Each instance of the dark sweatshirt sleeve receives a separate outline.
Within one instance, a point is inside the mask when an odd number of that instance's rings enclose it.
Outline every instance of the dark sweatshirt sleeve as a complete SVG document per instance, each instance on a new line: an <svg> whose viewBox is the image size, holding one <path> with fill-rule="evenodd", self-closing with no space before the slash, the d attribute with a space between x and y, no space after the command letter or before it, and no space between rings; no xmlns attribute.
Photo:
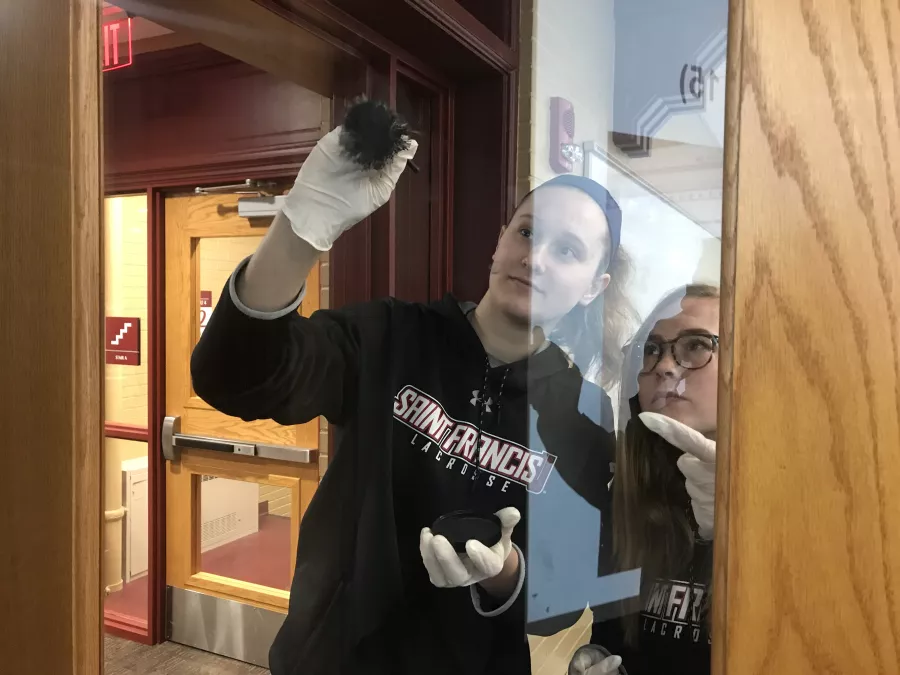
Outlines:
<svg viewBox="0 0 900 675"><path fill-rule="evenodd" d="M610 509L611 495L609 485L612 480L616 438L614 431L612 406L608 395L601 388L579 379L579 396L574 403L563 394L554 396L552 392L531 398L538 412L537 429L544 446L557 457L556 469L569 486L591 505L604 512ZM550 404L561 399L567 402L561 413L555 414Z"/></svg>
<svg viewBox="0 0 900 675"><path fill-rule="evenodd" d="M305 423L321 415L336 424L344 423L356 408L360 340L359 311L319 311L309 318L301 317L296 311L303 294L292 306L272 315L264 315L239 307L233 276L226 287L191 357L191 372L194 390L202 399L221 412L244 420L271 419L285 425ZM243 262L234 274L240 274L244 266Z"/></svg>

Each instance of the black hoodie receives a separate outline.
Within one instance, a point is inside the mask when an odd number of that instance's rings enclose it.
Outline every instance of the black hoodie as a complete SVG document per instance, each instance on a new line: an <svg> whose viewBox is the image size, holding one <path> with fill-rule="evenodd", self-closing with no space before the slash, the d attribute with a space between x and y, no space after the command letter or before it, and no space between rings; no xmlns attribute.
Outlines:
<svg viewBox="0 0 900 675"><path fill-rule="evenodd" d="M670 578L657 579L647 590L639 614L623 619L615 618L593 624L591 643L601 646L611 653L623 657L622 665L629 675L708 675L711 671L711 643L709 625L709 599L712 558L712 542L699 540L695 542L693 559L688 567ZM636 628L636 639L632 641L625 640L626 629L630 621Z"/></svg>
<svg viewBox="0 0 900 675"><path fill-rule="evenodd" d="M529 499L553 499L550 477L556 472L592 506L604 504L613 445L611 405L606 394L586 382L554 344L521 362L492 367L477 335L453 297L426 306L387 299L334 311L320 311L307 319L290 310L278 319L253 318L234 303L234 281L226 288L194 352L191 365L195 393L220 411L247 420L270 418L284 425L304 423L322 414L335 426L336 451L302 522L288 616L269 653L272 675L381 674L530 674L523 593L500 615L487 617L476 612L469 589L437 589L430 583L419 553L419 532L441 515L461 508L492 512L515 505L524 517L512 535L527 561L527 506ZM565 523L560 523L560 543L538 554L563 574L567 553ZM481 465L475 476L474 439L481 438Z"/></svg>

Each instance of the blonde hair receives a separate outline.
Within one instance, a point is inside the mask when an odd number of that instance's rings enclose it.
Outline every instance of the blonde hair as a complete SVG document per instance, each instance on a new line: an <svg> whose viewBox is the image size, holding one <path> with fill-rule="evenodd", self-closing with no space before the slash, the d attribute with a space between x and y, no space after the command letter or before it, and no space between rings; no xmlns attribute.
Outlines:
<svg viewBox="0 0 900 675"><path fill-rule="evenodd" d="M573 360L583 374L608 389L617 383L622 372L623 360L622 347L637 321L637 315L626 293L632 270L631 260L626 250L620 245L608 265L601 266L597 274L609 273L610 279L608 287L587 306L576 306L558 324L551 337L557 344L568 350Z"/></svg>

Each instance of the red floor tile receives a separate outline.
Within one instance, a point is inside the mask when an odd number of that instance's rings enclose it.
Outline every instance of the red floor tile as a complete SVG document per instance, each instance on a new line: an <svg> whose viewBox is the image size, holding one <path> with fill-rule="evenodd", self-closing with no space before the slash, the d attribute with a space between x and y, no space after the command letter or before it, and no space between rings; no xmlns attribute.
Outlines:
<svg viewBox="0 0 900 675"><path fill-rule="evenodd" d="M290 518L266 514L261 514L258 532L203 553L201 559L201 571L284 590L289 590L291 581L290 568L294 553L291 549ZM144 576L125 585L122 590L106 597L105 608L123 615L146 621L148 610L148 578Z"/></svg>
<svg viewBox="0 0 900 675"><path fill-rule="evenodd" d="M293 553L291 546L290 518L268 514L264 514L259 516L259 531L238 540L211 550L202 555L201 566L202 571L284 590L289 590L291 579L290 570Z"/></svg>

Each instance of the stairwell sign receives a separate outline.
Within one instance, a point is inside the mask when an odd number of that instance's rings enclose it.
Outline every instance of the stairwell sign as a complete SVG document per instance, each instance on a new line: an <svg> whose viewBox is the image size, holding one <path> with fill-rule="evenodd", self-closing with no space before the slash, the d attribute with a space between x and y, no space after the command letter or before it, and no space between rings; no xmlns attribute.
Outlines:
<svg viewBox="0 0 900 675"><path fill-rule="evenodd" d="M136 317L105 317L105 364L112 364L136 366L141 365L140 352L140 319Z"/></svg>

